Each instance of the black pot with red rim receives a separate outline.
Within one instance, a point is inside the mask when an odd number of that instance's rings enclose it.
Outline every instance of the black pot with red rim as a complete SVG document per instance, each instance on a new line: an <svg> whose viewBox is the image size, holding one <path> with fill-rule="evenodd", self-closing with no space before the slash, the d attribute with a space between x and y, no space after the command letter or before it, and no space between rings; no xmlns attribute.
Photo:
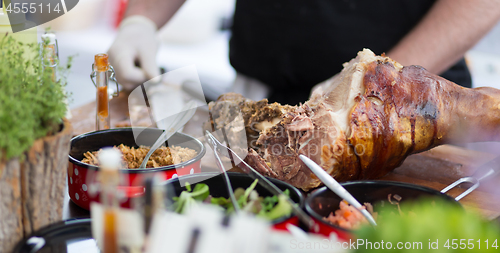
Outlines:
<svg viewBox="0 0 500 253"><path fill-rule="evenodd" d="M90 132L74 137L71 141L71 146L69 155L68 176L68 191L71 199L75 204L89 211L90 202L94 201L99 202L99 194L91 194L89 189L91 185L96 183L96 179L99 173L99 167L80 162L84 157L84 153L88 151L96 151L104 147L118 146L121 144L131 147L137 147L140 145L151 146L157 139L162 134L163 130L151 128L119 128L106 130ZM201 173L201 158L205 155L206 149L202 142L191 136L176 132L167 142L168 147L172 145L190 148L195 150L197 154L193 159L177 164L155 168L139 169L120 169L120 175L125 178L124 182L119 188L120 192L123 196L122 207L130 207L130 199L140 196L144 194L144 188L141 183L145 177L156 176L165 181L179 176L198 173ZM138 137L133 137L135 132Z"/></svg>
<svg viewBox="0 0 500 253"><path fill-rule="evenodd" d="M186 182L189 182L192 187L198 183L203 183L209 186L210 196L230 198L222 174L218 173L199 173L201 174L189 175L180 177L181 181L178 178L165 182L167 194L167 198L171 201L174 196L179 196L182 191L186 190L185 186L181 186ZM298 189L291 185L282 181L272 178L266 178L284 192L288 188L290 198L302 208L304 204L304 196ZM233 172L228 172L228 174L233 190L240 188L246 189L255 181L248 174ZM287 230L286 225L290 223L291 225L299 226L299 221L298 217L292 214L292 216L279 218L279 219L272 221L273 227L274 229L283 230ZM267 190L258 183L255 189L260 196L265 197L274 195Z"/></svg>
<svg viewBox="0 0 500 253"><path fill-rule="evenodd" d="M362 204L366 202L372 204L375 208L383 203L385 205L390 204L388 200L390 193L391 197L397 195L401 198L400 202L416 200L422 198L437 197L454 204L462 206L449 196L433 189L422 186L405 183L388 181L353 181L353 182L340 183L348 192ZM349 239L354 239L353 231L332 224L323 219L325 217L339 209L339 205L342 199L325 186L314 191L306 198L305 205L305 209L319 226L319 234L330 236L331 233L335 233L340 240L349 241Z"/></svg>

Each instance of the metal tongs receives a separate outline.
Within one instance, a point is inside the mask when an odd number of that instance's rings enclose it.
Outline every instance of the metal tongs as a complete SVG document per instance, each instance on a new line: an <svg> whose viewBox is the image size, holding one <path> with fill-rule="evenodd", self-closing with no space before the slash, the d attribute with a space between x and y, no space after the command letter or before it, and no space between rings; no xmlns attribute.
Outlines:
<svg viewBox="0 0 500 253"><path fill-rule="evenodd" d="M208 131L206 133L207 141L213 146L215 155L218 160L218 164L225 174L221 160L217 153L220 153L230 158L233 164L235 160L239 162L236 164L242 164L245 166L239 166L242 170L248 174L253 180L258 179L258 183L271 193L277 196L283 196L290 205L292 207L292 211L307 227L313 231L317 231L318 227L312 219L311 217L306 214L303 210L296 206L296 204L275 185L266 178L259 173L249 165L231 149L223 144ZM227 182L229 182L226 173Z"/></svg>
<svg viewBox="0 0 500 253"><path fill-rule="evenodd" d="M233 189L226 171L218 153L218 149L219 149L218 145L223 145L208 131L206 131L206 138L210 145L212 145L212 148L214 152L214 155L216 159L217 165L223 174L223 176L226 186L232 204L234 208L235 213L238 213L240 210L239 206L235 197Z"/></svg>
<svg viewBox="0 0 500 253"><path fill-rule="evenodd" d="M458 201L467 195L480 186L480 182L488 178L492 178L500 173L500 156L499 156L485 164L480 166L472 176L461 178L456 181L442 190L441 189L441 193L445 193L460 184L465 183L471 183L474 184L461 194L454 199Z"/></svg>

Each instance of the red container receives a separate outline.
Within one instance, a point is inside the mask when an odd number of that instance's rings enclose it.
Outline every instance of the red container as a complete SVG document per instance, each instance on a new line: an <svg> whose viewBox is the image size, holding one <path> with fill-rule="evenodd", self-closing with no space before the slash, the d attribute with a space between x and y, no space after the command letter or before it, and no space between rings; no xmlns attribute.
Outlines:
<svg viewBox="0 0 500 253"><path fill-rule="evenodd" d="M450 202L461 205L452 198L436 190L422 186L405 183L386 181L354 181L340 184L357 199L362 204L367 202L373 205L375 209L382 202L388 202L388 194L396 194L402 197L401 201L409 201L425 197L438 197ZM325 186L314 191L306 198L305 205L305 209L320 227L318 233L328 237L331 233L335 233L340 240L347 241L350 239L355 239L353 230L344 229L334 225L324 220L323 217L327 217L331 213L339 209L339 203L343 200ZM395 206L395 212L398 212ZM384 204L389 206L389 203Z"/></svg>
<svg viewBox="0 0 500 253"><path fill-rule="evenodd" d="M99 194L89 194L89 187L94 184L99 173L98 167L80 162L84 158L83 154L88 151L96 151L104 147L110 147L122 144L133 147L137 146L133 131L141 131L137 139L140 145L151 146L162 133L163 131L159 129L145 128L120 128L114 129L91 132L74 137L71 141L71 147L69 155L68 176L68 191L71 199L75 204L89 211L91 201L99 202ZM201 159L204 155L206 150L203 144L198 140L188 135L180 133L176 133L167 141L168 145L173 145L191 148L197 152L196 157L188 161L178 164L156 168L144 169L123 169L119 171L124 183L120 187L120 191L124 196L121 207L130 207L130 200L135 197L140 196L144 193L144 189L141 185L144 177L157 176L165 180L178 177L178 176L192 174L201 172Z"/></svg>
<svg viewBox="0 0 500 253"><path fill-rule="evenodd" d="M179 179L183 180L183 182L189 182L193 187L197 183L204 183L208 185L210 193L213 197L223 197L227 198L229 197L222 174L218 173L202 173L195 175L189 175L165 182L167 195L170 200L175 196L179 196L186 188L181 186ZM292 200L299 205L299 208L303 208L304 204L304 198L302 193L298 189L291 185L282 181L272 178L266 178L283 191L288 189ZM228 172L229 179L234 190L238 188L247 188L255 181L251 177L244 173ZM290 217L285 217L273 221L272 224L274 229L288 231L286 227L287 224L291 224L299 227L299 220L297 216L292 216ZM255 189L259 195L264 197L269 196L273 195L258 183Z"/></svg>

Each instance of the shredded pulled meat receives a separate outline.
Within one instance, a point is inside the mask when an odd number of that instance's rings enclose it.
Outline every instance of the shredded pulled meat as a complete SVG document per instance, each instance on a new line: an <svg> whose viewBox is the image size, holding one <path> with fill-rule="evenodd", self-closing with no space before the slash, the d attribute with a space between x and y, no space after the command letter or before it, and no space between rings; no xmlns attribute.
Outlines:
<svg viewBox="0 0 500 253"><path fill-rule="evenodd" d="M170 147L160 147L153 153L147 163L146 168L156 168L176 164L187 161L193 158L197 155L196 151L192 149L178 146L172 146ZM121 144L112 148L118 149L123 155L123 167L130 169L138 169L150 149L151 148L144 146L140 146L139 148L131 147ZM90 165L99 166L98 157L100 151L85 152L82 162Z"/></svg>
<svg viewBox="0 0 500 253"><path fill-rule="evenodd" d="M344 200L340 202L339 209L335 211L335 215L333 212L327 217L322 218L326 221L345 229L355 229L359 228L362 224L368 224L368 222L364 216L354 207L344 201ZM376 220L377 217L377 213L373 211L373 206L369 203L364 203L362 208L367 210Z"/></svg>

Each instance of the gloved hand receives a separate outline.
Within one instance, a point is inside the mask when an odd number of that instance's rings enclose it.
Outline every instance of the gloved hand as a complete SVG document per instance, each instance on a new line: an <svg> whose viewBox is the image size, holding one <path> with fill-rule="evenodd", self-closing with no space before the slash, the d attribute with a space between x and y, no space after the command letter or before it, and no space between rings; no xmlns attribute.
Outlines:
<svg viewBox="0 0 500 253"><path fill-rule="evenodd" d="M122 21L120 25L117 37L108 51L110 64L114 67L116 73L117 81L122 85L125 90L132 90L138 85L148 80L159 76L160 72L156 62L156 56L159 44L156 34L157 28L155 23L144 16L136 15L127 18ZM140 67L135 66L135 62L138 62Z"/></svg>

